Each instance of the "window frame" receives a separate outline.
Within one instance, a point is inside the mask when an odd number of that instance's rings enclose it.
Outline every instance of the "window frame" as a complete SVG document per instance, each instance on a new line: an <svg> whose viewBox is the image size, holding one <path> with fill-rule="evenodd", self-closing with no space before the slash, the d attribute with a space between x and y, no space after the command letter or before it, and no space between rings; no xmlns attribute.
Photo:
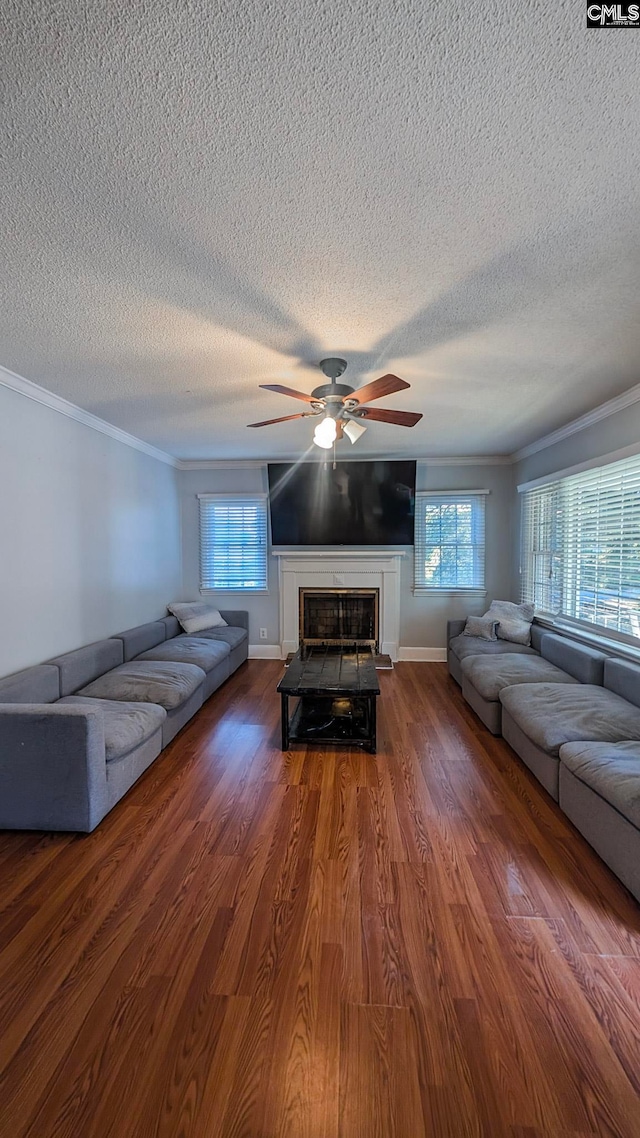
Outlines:
<svg viewBox="0 0 640 1138"><path fill-rule="evenodd" d="M250 595L267 595L269 591L269 550L270 544L268 498L267 493L257 492L247 493L197 493L199 519L199 591L201 595L223 594ZM203 505L208 502L236 504L245 503L260 507L261 516L260 520L264 541L256 544L264 550L262 566L264 585L233 587L205 584L204 561L204 544Z"/></svg>
<svg viewBox="0 0 640 1138"><path fill-rule="evenodd" d="M520 522L520 596L536 604L537 614L547 623L574 629L600 641L615 640L637 648L640 644L640 635L611 624L596 622L584 614L590 603L582 594L591 595L595 616L606 615L609 604L612 622L617 613L618 626L626 620L631 628L640 621L640 574L627 578L626 573L634 562L629 550L640 538L640 454L621 456L614 456L519 486L521 497ZM536 535L534 526L528 524L534 499L544 500L545 494L554 504L558 534L556 541L556 569L547 596L541 595L540 582L531 578L532 542ZM611 572L617 558L619 562L617 592L609 590L604 582ZM546 606L550 596L557 598L551 607Z"/></svg>
<svg viewBox="0 0 640 1138"><path fill-rule="evenodd" d="M482 598L486 596L486 499L490 492L486 489L472 489L474 490L438 491L417 491L415 497L414 550L414 571L413 594L419 596L461 596ZM463 544L470 544L475 556L480 558L474 569L474 584L469 586L434 585L426 583L426 577L419 575L421 540L419 534L419 527L426 523L426 504L435 499L459 505L468 503L479 510L479 516L472 519L472 525L481 529L481 540L469 543L449 543L456 549ZM423 545L426 551L427 545L426 539ZM443 548L443 545L437 546L432 548Z"/></svg>

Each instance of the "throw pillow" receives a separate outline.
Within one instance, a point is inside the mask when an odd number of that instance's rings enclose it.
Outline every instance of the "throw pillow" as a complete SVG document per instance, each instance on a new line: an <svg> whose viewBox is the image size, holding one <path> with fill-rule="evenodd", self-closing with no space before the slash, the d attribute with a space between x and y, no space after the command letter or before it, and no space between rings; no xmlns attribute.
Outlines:
<svg viewBox="0 0 640 1138"><path fill-rule="evenodd" d="M531 624L535 610L535 605L526 603L518 604L512 602L499 600L492 602L485 616L499 621L497 633L499 639L529 646L531 638Z"/></svg>
<svg viewBox="0 0 640 1138"><path fill-rule="evenodd" d="M188 602L186 603L175 603L167 606L170 613L176 617L185 633L193 635L200 631L216 627L226 626L227 622L222 618L220 612L212 604L205 602Z"/></svg>
<svg viewBox="0 0 640 1138"><path fill-rule="evenodd" d="M498 621L487 616L468 616L462 635L479 638L495 642L498 638L496 630L498 629Z"/></svg>

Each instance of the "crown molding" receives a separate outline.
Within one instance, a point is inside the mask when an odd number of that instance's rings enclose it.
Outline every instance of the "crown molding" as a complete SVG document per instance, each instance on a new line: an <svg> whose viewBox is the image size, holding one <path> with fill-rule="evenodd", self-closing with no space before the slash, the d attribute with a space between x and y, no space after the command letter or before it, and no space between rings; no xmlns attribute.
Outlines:
<svg viewBox="0 0 640 1138"><path fill-rule="evenodd" d="M496 455L460 456L444 457L423 455L425 456L417 456L416 461L420 463L424 463L432 466L479 466L502 465L511 465L513 461L513 456L504 454Z"/></svg>
<svg viewBox="0 0 640 1138"><path fill-rule="evenodd" d="M156 460L176 468L179 464L177 459L165 452L126 432L31 381L8 370L0 365L0 385L16 392L60 414L130 447L139 451Z"/></svg>
<svg viewBox="0 0 640 1138"><path fill-rule="evenodd" d="M609 400L590 411L567 423L561 427L520 449L511 456L512 461L517 462L553 445L588 427L597 423L635 404L640 402L640 383L625 392Z"/></svg>
<svg viewBox="0 0 640 1138"><path fill-rule="evenodd" d="M12 390L81 424L99 432L156 460L180 470L260 468L271 462L296 462L296 456L276 459L178 459L46 389L0 365L0 385ZM626 391L511 454L467 456L439 456L421 455L415 456L415 461L433 466L475 466L510 465L549 447L635 404L640 402L640 383Z"/></svg>
<svg viewBox="0 0 640 1138"><path fill-rule="evenodd" d="M0 365L0 385L18 393L69 418L179 470L262 468L270 462L297 462L300 455L281 458L209 459L178 459L70 402L54 393ZM451 466L507 465L513 461L512 456L502 455L447 457L422 455L415 457L415 461L433 466ZM350 456L346 461L357 461L356 456Z"/></svg>
<svg viewBox="0 0 640 1138"><path fill-rule="evenodd" d="M184 459L176 460L176 465L179 470L188 470L258 468L266 466L268 462L281 462L290 461L294 463L295 459L290 459L271 460L265 459L231 459L211 460L207 459L197 460L186 460Z"/></svg>
<svg viewBox="0 0 640 1138"><path fill-rule="evenodd" d="M577 474L604 467L631 457L637 457L640 453L640 440L609 454L597 456L556 472L550 473L516 486L518 493L525 492Z"/></svg>
<svg viewBox="0 0 640 1138"><path fill-rule="evenodd" d="M176 465L179 470L262 468L270 463L297 462L296 458L292 456L287 458L196 460L181 459L176 461ZM491 455L487 456L477 456L449 457L411 456L410 460L435 466L471 466L510 465L514 459L509 455ZM362 461L378 461L382 459L369 456ZM350 457L341 461L357 461L356 457Z"/></svg>

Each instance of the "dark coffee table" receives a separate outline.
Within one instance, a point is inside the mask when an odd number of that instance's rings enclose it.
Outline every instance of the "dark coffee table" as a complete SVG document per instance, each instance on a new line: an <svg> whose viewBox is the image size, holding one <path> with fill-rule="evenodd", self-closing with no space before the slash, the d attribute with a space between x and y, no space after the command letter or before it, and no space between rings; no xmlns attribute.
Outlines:
<svg viewBox="0 0 640 1138"><path fill-rule="evenodd" d="M372 753L376 752L376 699L380 692L373 655L370 649L353 646L303 646L298 650L277 687L281 697L282 750L288 750L291 743L305 742L345 743L364 747ZM290 718L289 697L298 697L298 702Z"/></svg>

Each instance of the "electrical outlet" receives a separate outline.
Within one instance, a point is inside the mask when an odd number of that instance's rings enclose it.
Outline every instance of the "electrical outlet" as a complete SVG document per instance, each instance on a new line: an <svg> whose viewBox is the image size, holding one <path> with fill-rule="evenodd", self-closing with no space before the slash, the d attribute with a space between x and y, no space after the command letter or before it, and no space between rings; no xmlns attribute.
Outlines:
<svg viewBox="0 0 640 1138"><path fill-rule="evenodd" d="M259 636L261 640L266 640L267 638L267 628L260 628L259 631Z"/></svg>

